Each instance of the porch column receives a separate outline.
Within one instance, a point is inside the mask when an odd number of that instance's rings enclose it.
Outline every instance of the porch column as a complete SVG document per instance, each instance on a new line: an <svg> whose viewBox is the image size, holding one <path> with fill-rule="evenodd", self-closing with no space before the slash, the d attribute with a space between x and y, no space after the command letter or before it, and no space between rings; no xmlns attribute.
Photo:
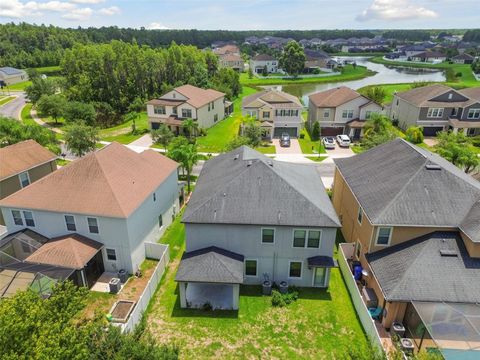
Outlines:
<svg viewBox="0 0 480 360"><path fill-rule="evenodd" d="M239 306L239 284L233 284L233 299L232 306L233 310L238 310Z"/></svg>
<svg viewBox="0 0 480 360"><path fill-rule="evenodd" d="M458 133L458 128L453 128L453 133L456 134Z"/></svg>
<svg viewBox="0 0 480 360"><path fill-rule="evenodd" d="M180 298L180 302L181 308L185 308L187 307L186 298L186 289L187 283L183 282L179 282L178 284L179 286Z"/></svg>

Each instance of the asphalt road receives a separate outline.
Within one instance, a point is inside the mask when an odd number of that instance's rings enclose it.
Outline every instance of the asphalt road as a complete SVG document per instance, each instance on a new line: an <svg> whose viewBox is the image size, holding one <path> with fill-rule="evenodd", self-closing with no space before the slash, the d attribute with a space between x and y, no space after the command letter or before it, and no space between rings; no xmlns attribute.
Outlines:
<svg viewBox="0 0 480 360"><path fill-rule="evenodd" d="M0 115L13 118L17 120L21 119L20 118L20 114L23 107L25 106L26 102L26 96L24 92L17 92L13 93L12 91L11 95L15 95L18 97L13 100L2 106L0 106Z"/></svg>

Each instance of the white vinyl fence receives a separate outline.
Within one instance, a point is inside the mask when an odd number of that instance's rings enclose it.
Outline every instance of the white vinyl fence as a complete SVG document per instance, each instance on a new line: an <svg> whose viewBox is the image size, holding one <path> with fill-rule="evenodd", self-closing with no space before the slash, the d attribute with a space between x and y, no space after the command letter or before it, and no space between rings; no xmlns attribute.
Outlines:
<svg viewBox="0 0 480 360"><path fill-rule="evenodd" d="M374 347L377 347L383 350L383 346L378 332L373 320L370 315L368 309L362 299L361 295L349 266L347 262L347 258L352 258L354 251L354 243L345 243L339 245L340 255L338 259L339 266L344 279L352 299L356 311L364 329L370 341Z"/></svg>
<svg viewBox="0 0 480 360"><path fill-rule="evenodd" d="M139 322L151 299L164 273L165 269L169 262L169 247L168 245L153 243L145 243L146 257L159 260L152 275L139 299L138 300L126 323L121 324L122 331L127 332L132 331Z"/></svg>

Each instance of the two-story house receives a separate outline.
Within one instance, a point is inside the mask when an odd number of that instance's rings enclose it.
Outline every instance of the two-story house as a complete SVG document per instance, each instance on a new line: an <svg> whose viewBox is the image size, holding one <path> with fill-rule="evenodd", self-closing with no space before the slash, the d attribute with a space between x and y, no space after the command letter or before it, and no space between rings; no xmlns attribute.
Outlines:
<svg viewBox="0 0 480 360"><path fill-rule="evenodd" d="M293 137L298 137L304 122L301 114L303 107L298 98L294 96L273 88L262 91L243 98L242 103L242 115L256 118L261 124L264 138L270 139L274 137L280 137L283 133L287 133Z"/></svg>
<svg viewBox="0 0 480 360"><path fill-rule="evenodd" d="M418 313L426 310L422 303L428 303L431 309L439 307L437 322L438 327L444 320L455 321L447 318L445 307L479 304L480 297L480 183L438 155L398 138L354 157L334 160L336 164L332 202L342 224L342 233L346 241L352 244L351 261L359 261L363 270L360 274L363 285L375 294L368 297L368 301L374 301L381 310L379 321L388 330L394 321L401 323L408 329L405 336L414 339L418 349L424 339L432 339L433 334L425 333L425 326L418 328L426 318L419 319ZM445 341L450 335L450 331L444 331ZM443 330L434 326L428 330Z"/></svg>
<svg viewBox="0 0 480 360"><path fill-rule="evenodd" d="M315 122L319 122L322 136L333 136L341 134L345 134L349 136L353 139L359 139L363 134L363 128L366 122L373 113L382 113L382 107L378 104L350 88L345 86L339 87L315 93L309 96L309 103L308 122L311 129Z"/></svg>
<svg viewBox="0 0 480 360"><path fill-rule="evenodd" d="M9 234L13 234L27 230L33 231L49 241L30 256L30 260L34 263L53 261L65 261L73 258L77 259L76 250L90 255L85 260L85 278L89 279L88 286L105 270L111 272L123 269L130 273L135 273L145 258L145 242L156 242L179 210L179 199L182 190L179 186L177 174L177 163L162 155L151 150L137 153L115 142L101 149L73 162L0 201L0 208L3 214ZM92 269L87 266L95 256L95 260ZM43 251L48 243L50 248L48 252ZM65 263L50 263L68 267ZM88 248L88 252L82 251L82 246Z"/></svg>
<svg viewBox="0 0 480 360"><path fill-rule="evenodd" d="M227 67L239 72L243 72L244 70L244 62L240 54L226 54L222 55L219 55L219 63L220 67Z"/></svg>
<svg viewBox="0 0 480 360"><path fill-rule="evenodd" d="M279 61L274 57L270 55L264 54L260 54L255 56L250 60L249 65L253 73L258 74L262 74L266 71L268 73L275 73L279 71Z"/></svg>
<svg viewBox="0 0 480 360"><path fill-rule="evenodd" d="M467 135L472 136L480 134L480 88L471 88L456 90L441 84L436 84L417 88L408 91L395 93L390 108L390 118L394 121L398 121L398 126L404 130L411 126L419 126L423 127L423 132L425 136L435 136L438 131L451 130L455 132L462 131Z"/></svg>
<svg viewBox="0 0 480 360"><path fill-rule="evenodd" d="M0 200L16 192L47 175L53 172L57 169L56 160L57 156L33 140L27 140L15 144L0 148ZM0 225L6 225L1 213L0 212Z"/></svg>
<svg viewBox="0 0 480 360"><path fill-rule="evenodd" d="M147 111L150 127L152 129L158 129L161 123L165 124L176 134L184 133L183 125L183 120L190 119L197 121L199 128L209 128L225 117L225 94L212 89L203 89L190 85L183 85L169 92L157 99L153 99L147 102Z"/></svg>
<svg viewBox="0 0 480 360"><path fill-rule="evenodd" d="M315 167L272 160L244 145L230 152L222 154L206 162L198 179L196 187L183 216L186 233L186 251L182 257L176 277L180 292L180 303L182 307L201 307L207 302L215 308L238 309L239 284L261 284L266 280L278 283L284 281L291 285L307 287L329 287L330 268L334 266L333 251L337 229L340 224Z"/></svg>

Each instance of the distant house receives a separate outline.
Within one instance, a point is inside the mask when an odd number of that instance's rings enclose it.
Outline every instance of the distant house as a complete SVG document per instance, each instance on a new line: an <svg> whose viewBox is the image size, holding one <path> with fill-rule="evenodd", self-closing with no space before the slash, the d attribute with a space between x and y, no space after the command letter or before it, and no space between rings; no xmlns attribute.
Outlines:
<svg viewBox="0 0 480 360"><path fill-rule="evenodd" d="M183 120L188 119L196 120L200 128L209 128L219 121L224 119L225 115L225 109L230 103L225 102L225 94L212 89L203 89L190 85L183 85L169 92L157 99L153 99L147 102L147 112L151 129L158 129L161 123L165 124L177 135L184 132L183 125Z"/></svg>
<svg viewBox="0 0 480 360"><path fill-rule="evenodd" d="M25 70L18 69L11 67L0 67L0 85L10 85L29 80L28 79L28 76Z"/></svg>
<svg viewBox="0 0 480 360"><path fill-rule="evenodd" d="M226 67L234 69L236 71L243 72L244 70L244 62L242 58L239 54L232 54L228 53L230 54L219 55L219 63L220 67Z"/></svg>
<svg viewBox="0 0 480 360"><path fill-rule="evenodd" d="M424 45L409 45L405 46L400 46L397 51L404 53L407 58L410 58L422 53L424 53L428 48Z"/></svg>
<svg viewBox="0 0 480 360"><path fill-rule="evenodd" d="M340 134L344 134L348 135L353 139L359 139L363 134L363 130L366 120L368 120L372 113L381 113L383 107L350 88L343 86L332 89L316 93L309 96L309 107L308 118L309 126L312 127L315 122L319 122L322 136L332 136Z"/></svg>
<svg viewBox="0 0 480 360"><path fill-rule="evenodd" d="M419 53L410 57L410 60L416 62L432 62L430 63L438 62L442 62L446 61L447 57L446 55L440 52L436 51L424 51L426 52Z"/></svg>
<svg viewBox="0 0 480 360"><path fill-rule="evenodd" d="M305 54L306 58L305 65L305 71L311 71L315 69L332 69L336 67L337 63L326 53L322 51L308 49L304 49Z"/></svg>
<svg viewBox="0 0 480 360"><path fill-rule="evenodd" d="M460 64L471 64L474 62L475 58L471 55L466 53L463 53L456 56L452 57L452 61L455 63Z"/></svg>
<svg viewBox="0 0 480 360"><path fill-rule="evenodd" d="M0 148L0 200L18 191L36 181L53 172L57 169L56 160L57 156L33 140L28 140L15 144ZM0 213L0 225L6 224L0 211Z"/></svg>
<svg viewBox="0 0 480 360"><path fill-rule="evenodd" d="M260 121L264 136L266 138L280 137L282 133L287 133L294 137L298 137L301 129L303 128L303 119L301 114L303 107L299 100L295 96L273 89L268 89L243 98L242 103L242 113L245 117L247 115L253 117Z"/></svg>
<svg viewBox="0 0 480 360"><path fill-rule="evenodd" d="M394 94L393 100L390 107L389 117L393 120L398 121L399 126L405 130L411 126L419 126L423 127L423 132L425 136L435 136L437 132L447 130L462 131L467 135L473 136L480 134L480 88L469 88L460 90L456 90L441 84L434 84Z"/></svg>
<svg viewBox="0 0 480 360"><path fill-rule="evenodd" d="M272 56L265 54L257 55L250 60L250 67L253 73L260 74L264 73L265 69L267 73L275 73L279 71L279 63L277 59Z"/></svg>
<svg viewBox="0 0 480 360"><path fill-rule="evenodd" d="M243 146L230 152L222 154L207 161L198 179L195 190L183 215L186 234L186 250L182 257L175 279L179 284L180 307L200 308L207 302L214 308L227 309L239 309L239 284L261 285L266 280L279 284L284 281L288 285L325 288L329 285L330 269L335 266L333 251L337 229L340 224L315 167L273 160L247 147Z"/></svg>
<svg viewBox="0 0 480 360"><path fill-rule="evenodd" d="M217 55L236 54L240 54L240 50L238 46L234 44L223 44L220 46L214 47L213 49L213 53Z"/></svg>

